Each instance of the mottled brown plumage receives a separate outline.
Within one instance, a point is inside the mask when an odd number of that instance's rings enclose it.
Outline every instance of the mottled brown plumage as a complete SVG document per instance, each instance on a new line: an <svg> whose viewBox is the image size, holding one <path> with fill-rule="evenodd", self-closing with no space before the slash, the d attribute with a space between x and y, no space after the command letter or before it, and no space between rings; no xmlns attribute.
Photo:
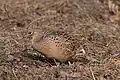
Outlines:
<svg viewBox="0 0 120 80"><path fill-rule="evenodd" d="M62 62L72 59L73 56L75 56L76 52L75 50L77 49L76 43L73 37L68 36L68 35L63 32L55 31L51 31L46 33L42 34L44 35L40 35L40 34L35 32L35 33L32 40L32 44L34 49L38 50L38 51L43 53L46 57L51 58L58 60Z"/></svg>

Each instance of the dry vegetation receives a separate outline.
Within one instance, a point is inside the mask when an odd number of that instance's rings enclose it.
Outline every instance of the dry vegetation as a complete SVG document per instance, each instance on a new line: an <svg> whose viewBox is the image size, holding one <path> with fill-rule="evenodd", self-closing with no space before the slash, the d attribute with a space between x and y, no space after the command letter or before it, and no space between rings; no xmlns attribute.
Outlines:
<svg viewBox="0 0 120 80"><path fill-rule="evenodd" d="M120 80L120 25L115 23L110 22L109 18L110 14L108 9L107 2L103 2L103 0L47 0L0 0L0 80L74 80ZM78 49L78 53L81 53L75 59L75 60L72 65L64 64L62 64L58 66L53 65L48 61L45 60L38 56L34 55L35 54L39 54L38 52L34 50L31 46L31 39L34 31L38 31L42 32L44 30L48 30L46 29L59 30L66 31L77 39L79 44L81 45ZM84 54L80 50L84 50Z"/></svg>

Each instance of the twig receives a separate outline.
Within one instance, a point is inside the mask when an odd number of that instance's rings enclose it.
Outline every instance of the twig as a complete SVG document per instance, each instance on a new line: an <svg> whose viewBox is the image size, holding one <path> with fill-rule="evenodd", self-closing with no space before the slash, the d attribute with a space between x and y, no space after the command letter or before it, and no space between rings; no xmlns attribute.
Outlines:
<svg viewBox="0 0 120 80"><path fill-rule="evenodd" d="M111 41L110 41L105 45L108 47L110 45Z"/></svg>
<svg viewBox="0 0 120 80"><path fill-rule="evenodd" d="M91 67L90 66L90 70L92 74L93 80L96 80L93 72Z"/></svg>
<svg viewBox="0 0 120 80"><path fill-rule="evenodd" d="M28 24L27 29L29 29L32 24L37 21L45 18L47 16L42 16L40 17L35 19Z"/></svg>
<svg viewBox="0 0 120 80"><path fill-rule="evenodd" d="M12 71L16 79L17 80L19 80L16 75L14 71L14 69L12 69Z"/></svg>
<svg viewBox="0 0 120 80"><path fill-rule="evenodd" d="M48 65L52 66L52 64L50 64L46 59L45 61L47 64L48 62Z"/></svg>
<svg viewBox="0 0 120 80"><path fill-rule="evenodd" d="M10 19L10 17L8 11L6 7L6 4L4 4L4 9L9 19Z"/></svg>

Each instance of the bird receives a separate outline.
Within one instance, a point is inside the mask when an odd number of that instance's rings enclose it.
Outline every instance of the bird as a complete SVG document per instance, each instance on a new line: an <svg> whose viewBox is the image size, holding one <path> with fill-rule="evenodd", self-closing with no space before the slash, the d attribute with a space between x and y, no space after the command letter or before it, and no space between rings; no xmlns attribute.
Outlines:
<svg viewBox="0 0 120 80"><path fill-rule="evenodd" d="M45 32L42 34L41 34L38 32L34 32L34 34L32 40L32 44L33 48L42 53L45 57L54 59L61 62L65 62L70 60L74 58L73 57L76 55L76 51L78 48L78 44L74 37L73 37L69 35L63 31L57 31L51 30L46 32Z"/></svg>

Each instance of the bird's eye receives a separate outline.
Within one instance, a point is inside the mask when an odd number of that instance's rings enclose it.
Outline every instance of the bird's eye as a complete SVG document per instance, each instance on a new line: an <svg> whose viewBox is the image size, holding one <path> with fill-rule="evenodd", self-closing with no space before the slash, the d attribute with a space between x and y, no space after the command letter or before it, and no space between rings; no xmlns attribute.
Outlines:
<svg viewBox="0 0 120 80"><path fill-rule="evenodd" d="M55 38L55 40L58 40L58 38Z"/></svg>

